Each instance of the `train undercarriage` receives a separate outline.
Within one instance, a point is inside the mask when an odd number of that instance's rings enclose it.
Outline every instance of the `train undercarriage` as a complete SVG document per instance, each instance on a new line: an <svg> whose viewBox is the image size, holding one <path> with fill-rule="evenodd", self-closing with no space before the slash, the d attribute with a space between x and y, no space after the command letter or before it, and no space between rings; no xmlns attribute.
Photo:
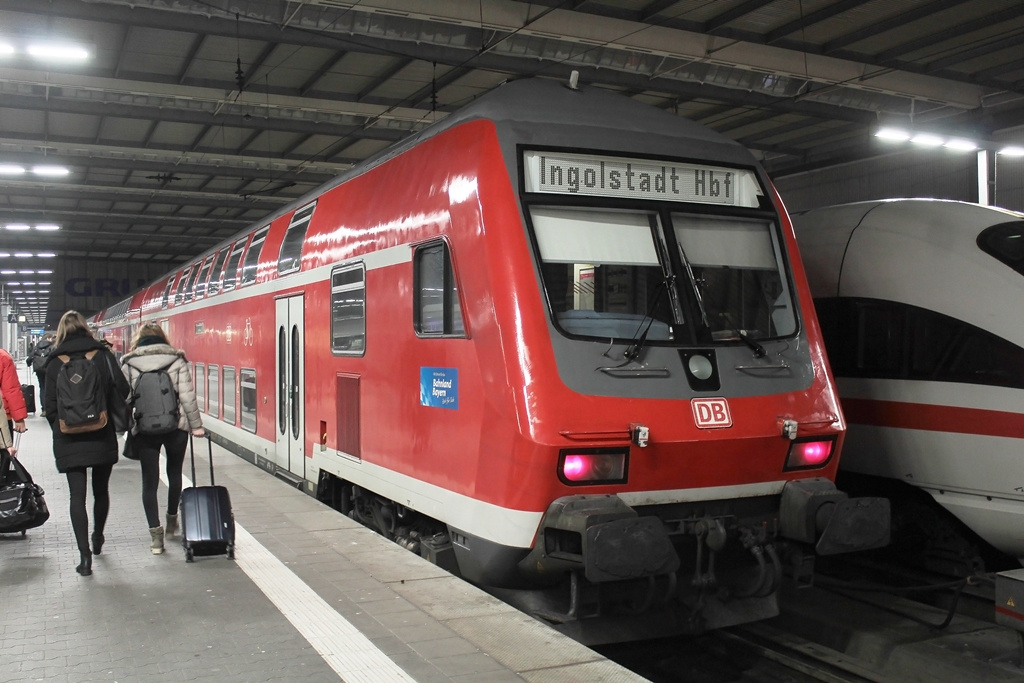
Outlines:
<svg viewBox="0 0 1024 683"><path fill-rule="evenodd" d="M854 505L854 520L832 525L837 509L850 501L825 480L794 488L792 494L710 503L631 509L616 496L571 496L555 501L546 513L533 550L498 551L454 528L322 471L316 498L392 541L588 645L677 634L694 634L775 616L778 612L776 594L785 574L800 583L811 583L816 552L842 552L850 544L864 546L888 541L888 508L879 503ZM503 566L502 572L481 568L481 555ZM859 526L858 538L847 538L850 526Z"/></svg>

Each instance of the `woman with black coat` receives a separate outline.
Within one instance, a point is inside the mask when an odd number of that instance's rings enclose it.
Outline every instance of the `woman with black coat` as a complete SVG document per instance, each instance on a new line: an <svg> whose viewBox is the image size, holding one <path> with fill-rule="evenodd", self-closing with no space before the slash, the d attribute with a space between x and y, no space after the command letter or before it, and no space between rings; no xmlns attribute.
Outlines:
<svg viewBox="0 0 1024 683"><path fill-rule="evenodd" d="M104 539L103 533L110 505L108 485L113 466L118 461L118 443L112 420L99 430L76 433L63 433L59 424L57 383L63 361L60 356L70 359L84 356L93 350L97 350L91 360L97 372L98 390L104 392L108 409L114 400L126 398L130 389L123 375L116 371L117 361L102 343L95 338L84 317L76 311L69 311L62 316L58 326L55 346L49 355L45 369L44 405L46 418L50 424L53 436L53 449L58 471L66 475L70 492L70 516L80 554L81 563L75 569L83 577L91 574L92 553L100 554ZM88 539L89 518L86 510L87 472L92 469L93 514L94 526L91 552Z"/></svg>

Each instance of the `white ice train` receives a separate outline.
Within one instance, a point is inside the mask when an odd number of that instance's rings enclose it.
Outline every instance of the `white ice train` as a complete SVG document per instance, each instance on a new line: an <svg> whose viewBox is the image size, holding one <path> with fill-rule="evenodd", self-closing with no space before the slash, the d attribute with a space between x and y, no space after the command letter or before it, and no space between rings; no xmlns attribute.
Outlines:
<svg viewBox="0 0 1024 683"><path fill-rule="evenodd" d="M921 488L994 548L1024 563L1024 214L962 202L925 199L896 199L864 202L814 209L792 217L849 428L841 466L842 471L896 480Z"/></svg>

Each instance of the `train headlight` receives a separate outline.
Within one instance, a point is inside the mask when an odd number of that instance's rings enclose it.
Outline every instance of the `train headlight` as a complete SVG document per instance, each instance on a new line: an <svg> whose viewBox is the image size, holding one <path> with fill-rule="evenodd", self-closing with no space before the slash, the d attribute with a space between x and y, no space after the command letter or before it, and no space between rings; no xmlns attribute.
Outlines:
<svg viewBox="0 0 1024 683"><path fill-rule="evenodd" d="M597 449L565 449L560 452L558 467L558 477L564 483L571 486L595 484L618 484L627 482L628 460L628 449L619 449L599 448Z"/></svg>
<svg viewBox="0 0 1024 683"><path fill-rule="evenodd" d="M785 470L793 470L819 468L827 464L833 455L836 440L835 436L824 438L820 437L794 440L790 445L789 451L786 459Z"/></svg>

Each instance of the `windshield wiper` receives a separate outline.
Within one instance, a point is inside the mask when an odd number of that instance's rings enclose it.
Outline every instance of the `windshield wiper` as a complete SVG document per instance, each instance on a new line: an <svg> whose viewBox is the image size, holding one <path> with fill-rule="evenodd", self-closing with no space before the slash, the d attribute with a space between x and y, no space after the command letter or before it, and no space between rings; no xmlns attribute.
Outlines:
<svg viewBox="0 0 1024 683"><path fill-rule="evenodd" d="M729 313L724 312L720 315L725 321L730 331L734 333L737 337L753 351L755 358L762 358L766 356L767 352L763 346L744 332L733 322Z"/></svg>
<svg viewBox="0 0 1024 683"><path fill-rule="evenodd" d="M639 356L645 344L650 329L654 321L653 314L656 307L659 302L662 295L667 288L673 285L675 279L675 275L669 274L660 283L644 318L639 325L631 343L623 353L623 357L628 361L633 361ZM639 333L641 328L643 328L643 332Z"/></svg>

